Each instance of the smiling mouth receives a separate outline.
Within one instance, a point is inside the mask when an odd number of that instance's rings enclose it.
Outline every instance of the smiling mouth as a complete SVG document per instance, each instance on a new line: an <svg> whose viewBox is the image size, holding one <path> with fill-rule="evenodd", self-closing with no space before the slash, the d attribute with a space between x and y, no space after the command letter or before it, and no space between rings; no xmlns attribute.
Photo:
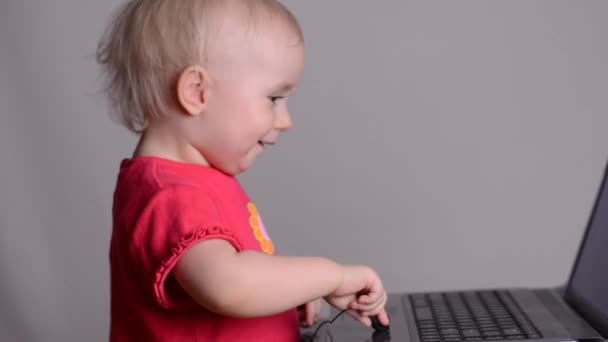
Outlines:
<svg viewBox="0 0 608 342"><path fill-rule="evenodd" d="M268 142L258 141L258 144L262 146L263 147L265 147L267 145L274 145L274 143L272 142Z"/></svg>

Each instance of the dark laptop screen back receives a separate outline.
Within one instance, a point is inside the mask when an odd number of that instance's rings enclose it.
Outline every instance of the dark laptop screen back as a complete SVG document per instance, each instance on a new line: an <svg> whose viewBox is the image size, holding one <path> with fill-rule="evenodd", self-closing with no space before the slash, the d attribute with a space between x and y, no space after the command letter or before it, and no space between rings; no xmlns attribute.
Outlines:
<svg viewBox="0 0 608 342"><path fill-rule="evenodd" d="M605 172L604 177L584 239L572 274L567 292L573 301L579 302L579 306L600 321L604 321L608 320L608 183Z"/></svg>

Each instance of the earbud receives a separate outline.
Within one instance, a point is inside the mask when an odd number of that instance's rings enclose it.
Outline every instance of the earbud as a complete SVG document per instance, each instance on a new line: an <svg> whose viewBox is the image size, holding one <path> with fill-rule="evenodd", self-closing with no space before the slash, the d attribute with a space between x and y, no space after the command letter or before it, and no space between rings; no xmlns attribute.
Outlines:
<svg viewBox="0 0 608 342"><path fill-rule="evenodd" d="M378 316L372 316L370 317L372 324L372 326L375 331L383 332L387 332L390 331L390 326L388 325L384 325L379 321Z"/></svg>

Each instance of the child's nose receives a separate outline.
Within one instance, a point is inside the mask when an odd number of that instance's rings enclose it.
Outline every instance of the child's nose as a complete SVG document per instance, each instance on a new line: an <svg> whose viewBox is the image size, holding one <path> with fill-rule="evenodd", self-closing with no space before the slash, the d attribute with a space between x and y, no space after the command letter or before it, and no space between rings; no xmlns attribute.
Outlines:
<svg viewBox="0 0 608 342"><path fill-rule="evenodd" d="M278 116L276 118L275 125L275 129L279 130L280 131L284 131L290 129L292 126L292 121L289 112L286 110L280 112Z"/></svg>

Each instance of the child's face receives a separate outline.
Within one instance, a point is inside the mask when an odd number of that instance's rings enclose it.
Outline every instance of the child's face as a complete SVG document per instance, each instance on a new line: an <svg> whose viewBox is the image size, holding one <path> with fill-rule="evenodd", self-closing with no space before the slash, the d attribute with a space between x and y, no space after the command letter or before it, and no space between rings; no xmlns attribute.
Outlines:
<svg viewBox="0 0 608 342"><path fill-rule="evenodd" d="M197 133L196 147L209 164L229 174L236 174L247 170L268 145L276 143L280 132L289 129L292 124L287 105L287 99L298 82L303 68L304 53L302 44L293 45L293 39L282 30L269 30L270 34L257 37L252 41L223 43L226 53L222 55L222 60L211 61L209 65L211 80L205 95L206 106L200 121L200 129Z"/></svg>

